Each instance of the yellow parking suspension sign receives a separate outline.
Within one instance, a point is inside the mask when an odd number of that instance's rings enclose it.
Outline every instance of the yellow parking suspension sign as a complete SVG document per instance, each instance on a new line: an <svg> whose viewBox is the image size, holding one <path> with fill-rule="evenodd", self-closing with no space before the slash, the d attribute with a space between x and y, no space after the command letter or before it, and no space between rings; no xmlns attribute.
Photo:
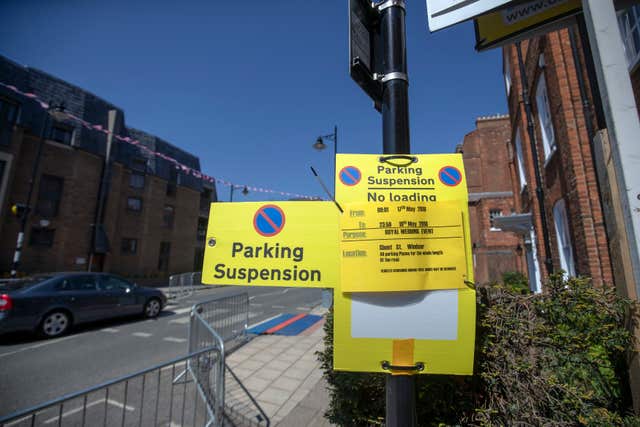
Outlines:
<svg viewBox="0 0 640 427"><path fill-rule="evenodd" d="M337 240L339 211L333 203L316 201L297 201L293 202L231 203L212 203L210 212L201 282L208 284L333 288L338 280L338 244Z"/></svg>
<svg viewBox="0 0 640 427"><path fill-rule="evenodd" d="M334 370L405 374L393 367L424 367L418 374L472 374L475 336L475 291L465 286L465 281L474 282L468 221L468 196L462 158L459 154L437 155L385 156L375 155L338 155L336 161L336 200L344 209L340 224L341 282L334 292ZM451 240L447 245L437 240ZM424 239L437 236L444 239Z"/></svg>
<svg viewBox="0 0 640 427"><path fill-rule="evenodd" d="M342 292L367 292L448 289L463 288L466 282L474 282L468 216L468 194L461 154L453 154L384 156L360 154L337 155L336 199L345 211L341 218L340 233Z"/></svg>
<svg viewBox="0 0 640 427"><path fill-rule="evenodd" d="M347 204L341 220L340 240L343 292L383 291L403 291L464 288L468 275L466 257L465 219L458 205L453 202L435 202L428 204L413 202L395 202L382 205L368 203L355 203Z"/></svg>

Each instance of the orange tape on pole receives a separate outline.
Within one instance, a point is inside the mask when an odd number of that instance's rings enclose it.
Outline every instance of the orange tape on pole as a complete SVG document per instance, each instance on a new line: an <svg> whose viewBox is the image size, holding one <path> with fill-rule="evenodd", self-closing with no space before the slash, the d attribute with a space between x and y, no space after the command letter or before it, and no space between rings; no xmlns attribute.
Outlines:
<svg viewBox="0 0 640 427"><path fill-rule="evenodd" d="M392 365L397 366L405 366L409 367L414 365L414 351L415 339L405 339L403 340L393 340ZM392 371L392 375L413 375L415 372L407 371Z"/></svg>

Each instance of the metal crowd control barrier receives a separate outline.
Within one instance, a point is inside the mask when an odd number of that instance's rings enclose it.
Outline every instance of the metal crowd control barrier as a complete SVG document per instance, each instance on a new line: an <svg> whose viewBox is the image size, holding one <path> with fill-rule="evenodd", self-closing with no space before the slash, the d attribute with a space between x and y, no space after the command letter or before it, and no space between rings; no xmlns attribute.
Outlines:
<svg viewBox="0 0 640 427"><path fill-rule="evenodd" d="M247 292L215 298L192 306L189 334L189 351L192 353L217 344L221 350L222 366L226 367L227 375L220 375L221 381L216 390L218 394L214 400L224 407L225 413L237 422L249 421L250 425L262 425L269 427L270 421L267 415L224 361L228 352L240 344L247 337L246 333L249 319L249 297ZM185 370L176 377L176 382L185 377L188 372L192 372L192 376L198 378L198 374L188 361ZM213 333L206 328L213 328Z"/></svg>
<svg viewBox="0 0 640 427"><path fill-rule="evenodd" d="M97 386L77 393L71 394L35 407L1 418L0 427L45 426L193 426L221 426L223 422L223 415L221 402L217 400L218 383L223 383L220 373L223 365L216 367L216 361L223 361L220 347L215 346L201 349L186 356ZM184 368L188 363L193 380L176 383L173 379L177 371Z"/></svg>
<svg viewBox="0 0 640 427"><path fill-rule="evenodd" d="M224 425L226 419L234 425L241 425L243 421L252 426L271 426L266 414L237 377L225 363L225 351L233 344L237 344L246 336L249 314L249 301L248 292L216 298L193 306L189 326L189 355L76 393L65 396L8 416L0 418L0 427L45 426L170 426L219 427ZM227 389L225 378L229 380ZM225 395L230 396L227 403Z"/></svg>
<svg viewBox="0 0 640 427"><path fill-rule="evenodd" d="M168 297L172 299L177 299L187 297L193 294L195 286L201 285L201 272L189 272L169 276L169 282Z"/></svg>

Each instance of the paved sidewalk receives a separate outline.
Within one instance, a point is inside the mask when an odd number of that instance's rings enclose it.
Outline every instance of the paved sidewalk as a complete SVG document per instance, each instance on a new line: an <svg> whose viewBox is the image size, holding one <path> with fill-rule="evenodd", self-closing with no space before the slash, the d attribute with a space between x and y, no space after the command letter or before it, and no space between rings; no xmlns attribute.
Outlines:
<svg viewBox="0 0 640 427"><path fill-rule="evenodd" d="M316 352L324 349L322 321L297 336L266 335L257 337L230 355L227 360L228 364L270 418L272 426L330 426L323 418L328 402L328 398ZM312 310L312 314L324 314L327 310L320 307ZM227 396L227 405L234 406L232 396Z"/></svg>

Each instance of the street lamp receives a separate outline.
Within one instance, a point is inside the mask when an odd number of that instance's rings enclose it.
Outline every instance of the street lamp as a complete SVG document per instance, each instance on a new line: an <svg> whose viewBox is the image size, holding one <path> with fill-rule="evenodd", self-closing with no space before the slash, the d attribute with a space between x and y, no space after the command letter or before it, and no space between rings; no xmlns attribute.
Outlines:
<svg viewBox="0 0 640 427"><path fill-rule="evenodd" d="M234 191L236 186L232 184L230 187L230 197L229 202L233 202L233 197ZM247 187L248 186L244 186L242 193L244 196L248 195L249 191Z"/></svg>
<svg viewBox="0 0 640 427"><path fill-rule="evenodd" d="M325 140L329 140L333 142L334 152L333 159L333 163L334 191L335 193L335 185L336 165L337 145L338 141L337 126L334 126L334 133L332 134L318 136L315 143L311 146L315 149L320 151L326 148Z"/></svg>
<svg viewBox="0 0 640 427"><path fill-rule="evenodd" d="M315 149L320 151L326 148L325 140L329 140L333 142L334 151L333 156L333 173L334 193L332 197L335 199L336 166L337 146L338 142L337 125L334 128L334 133L332 134L318 136L315 143L311 146ZM322 303L323 307L330 308L333 302L333 294L331 289L322 289Z"/></svg>
<svg viewBox="0 0 640 427"><path fill-rule="evenodd" d="M15 211L21 211L19 216L21 220L20 229L17 238L15 251L11 269L11 277L14 278L17 276L17 272L20 262L22 249L24 241L24 235L29 215L31 211L31 200L34 188L45 139L45 134L50 116L57 121L65 120L68 116L65 112L63 104L55 106L51 103L47 109L44 117L36 154L33 165L26 202L26 204L20 205L25 208Z"/></svg>

